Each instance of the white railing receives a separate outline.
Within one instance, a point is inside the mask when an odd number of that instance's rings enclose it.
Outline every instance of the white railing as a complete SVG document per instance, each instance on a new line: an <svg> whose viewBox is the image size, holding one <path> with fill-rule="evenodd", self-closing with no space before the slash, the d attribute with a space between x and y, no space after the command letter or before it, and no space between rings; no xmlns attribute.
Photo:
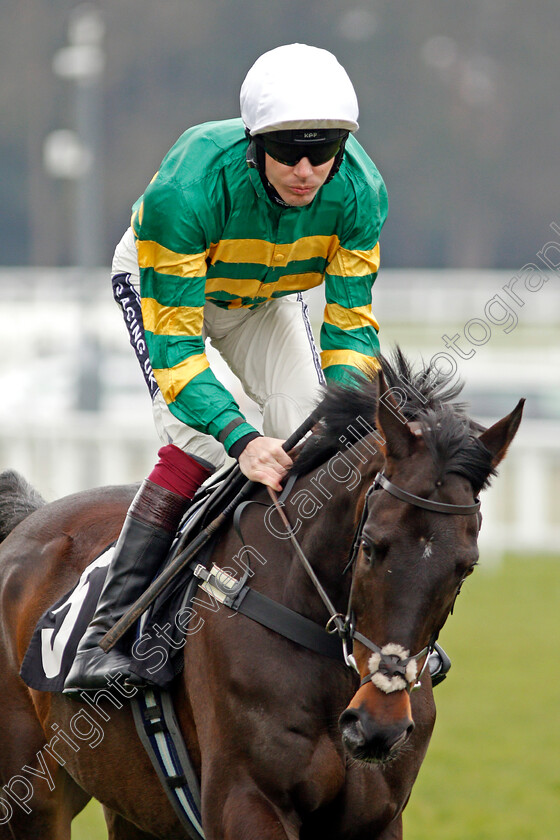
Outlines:
<svg viewBox="0 0 560 840"><path fill-rule="evenodd" d="M153 467L157 457L158 441L149 416L145 424L132 419L125 421L101 415L73 412L54 419L37 422L26 420L0 422L0 468L15 468L50 501L69 494L97 486L141 482Z"/></svg>
<svg viewBox="0 0 560 840"><path fill-rule="evenodd" d="M74 492L96 486L140 482L151 469L155 461L158 444L149 417L145 423L117 420L95 415L74 414L52 423L5 422L0 425L0 466L16 468L50 500ZM558 500L560 496L560 425L531 421L522 426L492 486L482 494L483 523L480 540L481 556L493 557L505 551L560 553L560 521Z"/></svg>
<svg viewBox="0 0 560 840"><path fill-rule="evenodd" d="M48 500L95 486L142 481L155 462L158 443L152 423L148 395L135 361L117 307L112 303L107 270L99 269L86 273L71 269L4 269L0 269L0 469L11 467L19 470ZM494 556L506 550L560 553L560 422L525 420L495 483L483 496L482 552ZM384 348L398 340L408 351L420 350L427 357L444 348L441 336L484 314L485 304L506 285L514 272L417 272L385 271L375 291L374 309L382 321ZM523 291L524 305L516 308L520 328L508 333L496 326L489 346L477 347L476 359L463 363L461 372L470 384L483 381L503 388L507 372L513 382L512 395L527 395L526 384L535 381L560 403L557 370L559 352L560 292L556 275L549 275L540 292ZM75 412L79 354L85 352L84 333L101 349L97 370L104 389L99 413ZM320 322L324 299L321 289L312 292L310 305L314 322ZM224 378L245 411L250 410L234 384ZM219 377L228 374L214 359Z"/></svg>
<svg viewBox="0 0 560 840"><path fill-rule="evenodd" d="M550 553L560 555L560 424L541 421L524 421L490 488L481 494L483 522L480 538L481 556L486 551L495 554L505 551Z"/></svg>

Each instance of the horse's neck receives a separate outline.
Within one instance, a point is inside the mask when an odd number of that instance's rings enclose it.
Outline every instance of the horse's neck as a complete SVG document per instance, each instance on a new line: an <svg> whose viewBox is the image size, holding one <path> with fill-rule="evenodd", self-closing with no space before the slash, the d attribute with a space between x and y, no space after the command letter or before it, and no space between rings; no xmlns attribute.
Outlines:
<svg viewBox="0 0 560 840"><path fill-rule="evenodd" d="M350 575L343 577L342 573L348 561L356 529L362 512L365 494L383 460L379 453L364 438L363 445L339 453L301 479L286 501L286 511L292 527L297 533L297 537L317 575L333 601L340 606L348 591ZM299 559L294 556L285 591L294 609L299 609L311 616L311 612L317 612L317 620L324 618L324 607L317 597L313 586Z"/></svg>

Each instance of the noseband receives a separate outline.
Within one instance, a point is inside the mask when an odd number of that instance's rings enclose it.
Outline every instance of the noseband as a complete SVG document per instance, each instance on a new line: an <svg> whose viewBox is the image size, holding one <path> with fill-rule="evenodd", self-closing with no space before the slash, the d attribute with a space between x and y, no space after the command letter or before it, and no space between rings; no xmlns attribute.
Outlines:
<svg viewBox="0 0 560 840"><path fill-rule="evenodd" d="M269 490L272 500L286 527L297 554L331 616L326 626L328 632L337 632L341 639L345 662L359 674L359 670L354 656L348 647L356 640L372 652L368 662L369 673L359 682L361 687L370 681L385 693L419 687L419 679L427 665L429 654L433 651L437 638L437 631L433 634L427 646L413 656L398 644L390 643L381 648L356 629L351 605L352 591L350 593L346 615L337 612L303 552L279 503L275 494ZM477 514L480 528L480 500L476 498L474 503L469 505L459 505L434 501L413 494L395 485L380 470L366 493L364 507L355 535L349 560L342 574L353 567L361 545L363 532L369 513L369 501L373 492L382 489L400 500L419 508L442 514L463 516ZM419 674L417 663L423 656L427 657Z"/></svg>

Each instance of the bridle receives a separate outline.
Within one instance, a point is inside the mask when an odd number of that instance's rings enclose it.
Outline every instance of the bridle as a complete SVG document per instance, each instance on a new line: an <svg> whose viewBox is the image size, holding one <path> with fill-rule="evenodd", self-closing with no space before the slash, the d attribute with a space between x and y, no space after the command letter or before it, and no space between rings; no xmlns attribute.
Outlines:
<svg viewBox="0 0 560 840"><path fill-rule="evenodd" d="M478 497L473 504L465 505L460 505L429 500L411 493L400 488L387 479L382 470L376 476L373 483L373 489L384 489L396 498L409 503L414 506L438 513L457 515L465 515L478 514L481 504Z"/></svg>
<svg viewBox="0 0 560 840"><path fill-rule="evenodd" d="M351 605L352 597L352 586L349 594L347 610L345 615L337 611L304 553L282 508L287 487L280 499L269 488L269 494L283 522L296 553L330 615L326 628L329 633L337 632L341 640L345 663L359 674L359 669L350 646L357 640L372 653L368 662L369 672L361 679L360 687L371 681L387 694L405 688L409 691L420 686L419 680L428 663L428 658L436 643L438 632L434 632L427 645L418 653L411 655L399 645L390 644L380 647L357 630ZM477 497L473 504L463 505L433 501L413 494L395 485L380 470L366 492L363 510L354 537L349 560L345 567L343 575L354 566L363 540L363 530L369 515L369 503L373 494L381 489L400 500L413 506L441 514L466 516L477 515L480 528L480 501ZM426 657L420 673L417 668L417 662Z"/></svg>

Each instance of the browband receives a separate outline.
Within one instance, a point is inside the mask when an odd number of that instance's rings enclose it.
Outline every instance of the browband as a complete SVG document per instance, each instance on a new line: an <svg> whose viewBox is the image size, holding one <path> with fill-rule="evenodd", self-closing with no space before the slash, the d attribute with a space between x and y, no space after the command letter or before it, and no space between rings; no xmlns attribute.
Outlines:
<svg viewBox="0 0 560 840"><path fill-rule="evenodd" d="M480 508L480 500L477 499L474 504L468 505L458 505L439 502L429 500L403 490L388 480L382 472L379 472L374 481L374 488L382 488L398 499L424 509L445 514L462 515L469 515L477 513Z"/></svg>

